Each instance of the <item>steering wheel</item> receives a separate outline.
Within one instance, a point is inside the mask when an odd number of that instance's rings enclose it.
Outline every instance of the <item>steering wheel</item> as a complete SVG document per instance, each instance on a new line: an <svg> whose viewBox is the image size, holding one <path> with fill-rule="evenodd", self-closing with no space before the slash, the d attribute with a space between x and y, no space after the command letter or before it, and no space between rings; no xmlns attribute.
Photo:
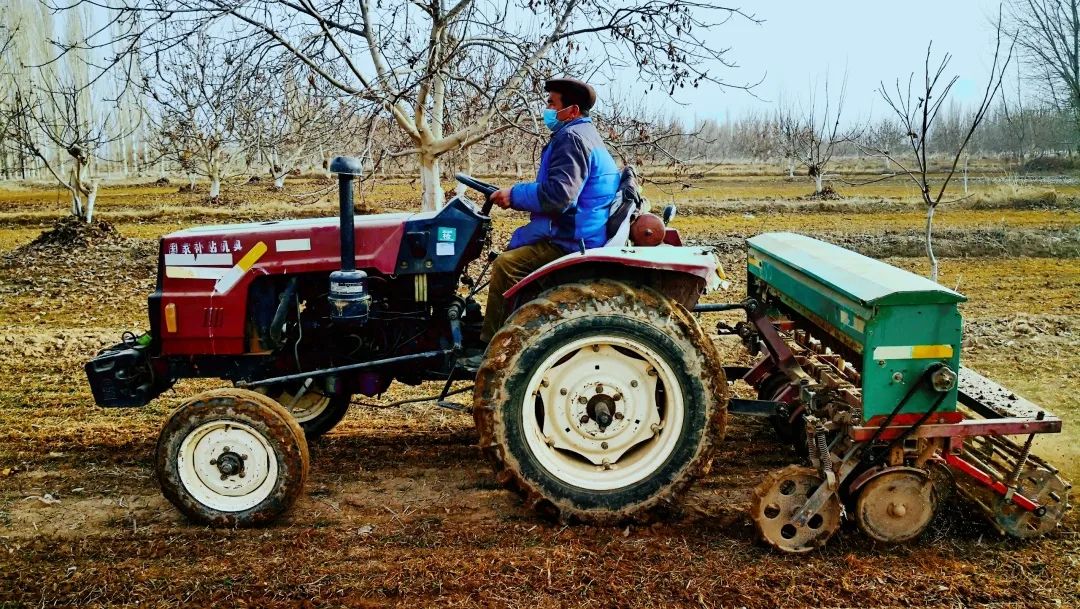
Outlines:
<svg viewBox="0 0 1080 609"><path fill-rule="evenodd" d="M456 173L455 178L458 182L483 194L485 198L485 203L481 211L481 215L489 216L492 206L491 195L498 191L499 187L476 179L468 175L461 173Z"/></svg>

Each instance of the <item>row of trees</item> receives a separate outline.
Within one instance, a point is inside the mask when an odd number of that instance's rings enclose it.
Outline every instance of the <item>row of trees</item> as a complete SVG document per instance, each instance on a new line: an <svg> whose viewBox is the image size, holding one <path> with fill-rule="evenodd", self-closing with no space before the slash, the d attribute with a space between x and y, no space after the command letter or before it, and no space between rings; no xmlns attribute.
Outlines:
<svg viewBox="0 0 1080 609"><path fill-rule="evenodd" d="M8 178L52 176L72 193L72 212L91 220L99 170L129 172L180 168L193 183L200 176L210 181L210 198L218 197L222 180L239 173L268 175L279 189L290 172L324 165L329 157L341 153L364 155L372 172L389 169L419 174L424 209L435 208L443 199L439 178L455 170L521 173L529 170L547 134L536 119L543 78L559 74L586 74L596 80L633 76L639 85L665 94L696 86L744 87L723 80L729 52L704 43L699 33L731 20L756 21L737 9L689 0L574 0L559 3L528 0L493 5L466 0L418 0L402 4L368 0L342 4L336 0L254 0L239 4L205 0L115 0L50 6L38 0L12 0L0 10L0 40L5 46L0 68L0 174ZM1080 0L1011 0L1000 18L999 33L1021 50L1017 90L999 96L1008 60L994 64L992 94L977 108L963 108L946 100L951 85L938 93L925 134L911 129L908 113L891 102L891 115L871 122L853 116L845 106L846 81L827 79L795 104L779 103L777 111L721 122L709 119L689 125L650 111L646 106L606 99L596 119L616 154L632 164L708 164L730 159L777 161L812 177L821 191L833 157L875 153L887 171L910 165L920 154L953 156L954 152L1032 155L1074 150L1080 118L1080 73L1074 47L1061 44L1069 34L1080 36L1075 17ZM903 93L881 85L887 102Z"/></svg>

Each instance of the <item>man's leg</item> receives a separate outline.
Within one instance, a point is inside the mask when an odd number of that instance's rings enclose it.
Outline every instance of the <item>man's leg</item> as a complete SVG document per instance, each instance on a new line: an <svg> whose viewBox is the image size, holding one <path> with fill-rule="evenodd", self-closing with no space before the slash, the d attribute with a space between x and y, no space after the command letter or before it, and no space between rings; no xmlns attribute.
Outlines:
<svg viewBox="0 0 1080 609"><path fill-rule="evenodd" d="M546 241L502 252L492 264L484 322L480 337L482 342L487 343L501 327L507 317L506 304L503 293L533 271L547 263L563 256L566 252L561 248Z"/></svg>

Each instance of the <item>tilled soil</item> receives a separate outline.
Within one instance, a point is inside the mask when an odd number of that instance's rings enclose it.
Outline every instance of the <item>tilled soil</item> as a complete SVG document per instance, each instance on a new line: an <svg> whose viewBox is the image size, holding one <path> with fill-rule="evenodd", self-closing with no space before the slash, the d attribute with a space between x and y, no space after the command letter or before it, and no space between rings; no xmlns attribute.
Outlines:
<svg viewBox="0 0 1080 609"><path fill-rule="evenodd" d="M374 606L687 607L1068 607L1080 605L1080 519L1074 511L1052 536L1024 543L1000 537L969 507L953 500L920 539L896 548L874 543L848 523L823 551L804 556L782 556L756 543L746 514L752 487L769 472L796 459L765 424L733 418L709 475L691 488L680 510L652 526L608 527L566 526L540 518L497 484L477 448L471 417L425 404L386 411L357 405L338 429L312 445L312 472L304 496L278 524L256 530L212 530L188 524L160 495L151 468L158 429L169 411L186 397L221 383L186 380L144 409L102 409L94 407L80 367L97 349L118 339L121 330L145 328L145 296L152 288L157 243L144 238L43 251L31 247L0 255L0 607L63 606L136 606L369 607ZM1068 259L943 259L944 281L968 292L964 359L969 364L1064 416L1066 434L1040 440L1035 450L1080 478L1079 421L1080 278ZM744 287L742 248L725 248L724 260L734 286L709 300L737 300ZM737 344L719 342L726 363L748 360ZM432 388L393 388L384 400L422 395ZM699 243L718 242L715 235L696 230L685 235ZM921 271L920 259L898 258L889 261ZM701 316L706 330L728 315ZM1043 308L1027 307L1044 290ZM497 240L506 238L507 225L499 224ZM1025 276L1010 281L1010 269Z"/></svg>

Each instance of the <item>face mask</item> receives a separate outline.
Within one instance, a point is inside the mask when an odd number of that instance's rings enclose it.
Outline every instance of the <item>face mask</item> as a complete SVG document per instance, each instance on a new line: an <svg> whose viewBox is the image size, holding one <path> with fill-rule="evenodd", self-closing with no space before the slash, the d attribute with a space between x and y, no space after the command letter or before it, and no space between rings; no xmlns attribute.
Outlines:
<svg viewBox="0 0 1080 609"><path fill-rule="evenodd" d="M562 125L562 121L559 121L557 117L557 110L548 108L543 111L542 119L545 125L549 130L554 131Z"/></svg>

